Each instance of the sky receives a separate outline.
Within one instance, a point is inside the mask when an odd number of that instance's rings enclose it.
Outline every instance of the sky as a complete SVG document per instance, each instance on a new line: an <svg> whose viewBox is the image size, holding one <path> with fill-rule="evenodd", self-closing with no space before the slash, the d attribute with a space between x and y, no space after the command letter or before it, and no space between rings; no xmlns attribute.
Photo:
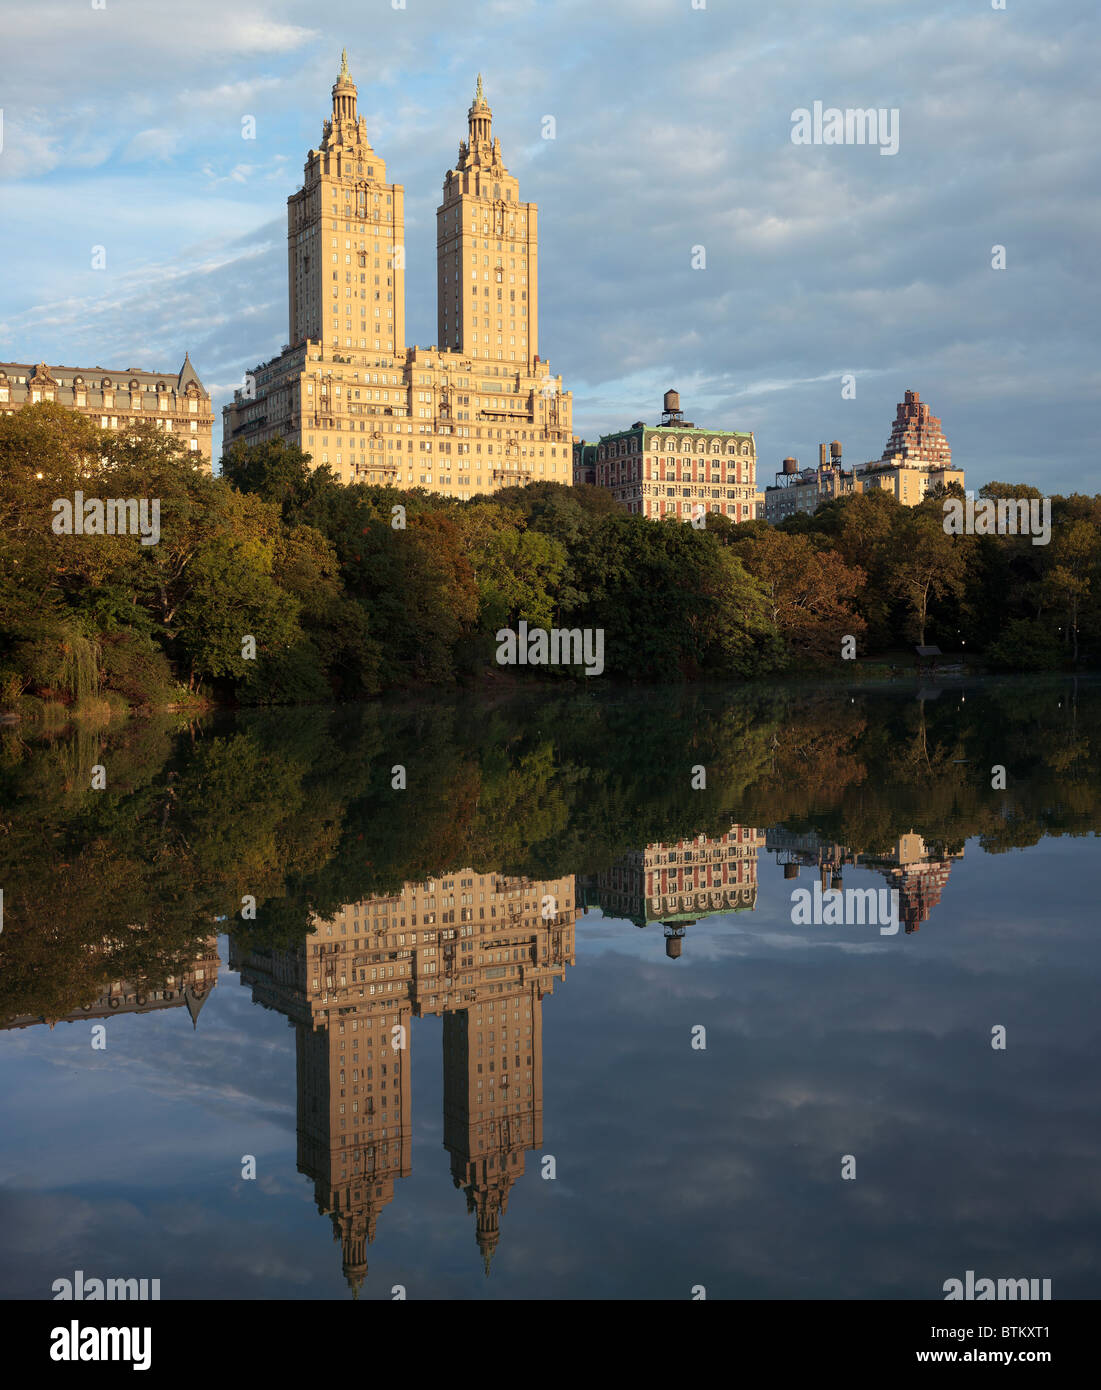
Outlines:
<svg viewBox="0 0 1101 1390"><path fill-rule="evenodd" d="M323 8L282 0L227 6L220 0L42 0L6 11L0 162L0 360L177 371L187 350L219 411L249 370L287 342L286 199L299 187L307 151L319 143L344 45L372 145L405 189L407 342L435 343L435 215L446 170L454 164L478 72L482 73L505 163L540 210L540 350L574 394L574 432L587 440L640 419L657 424L664 390L678 388L687 417L702 426L754 431L762 487L789 454L810 465L820 442L839 439L849 464L879 457L904 390L917 390L939 418L969 488L997 478L1060 492L1100 492L1095 401L1101 381L1097 252L1101 188L1099 69L1101 24L1095 0L949 0L768 0L466 0L330 0ZM815 104L897 112L897 154L867 144L794 144L793 113Z"/></svg>

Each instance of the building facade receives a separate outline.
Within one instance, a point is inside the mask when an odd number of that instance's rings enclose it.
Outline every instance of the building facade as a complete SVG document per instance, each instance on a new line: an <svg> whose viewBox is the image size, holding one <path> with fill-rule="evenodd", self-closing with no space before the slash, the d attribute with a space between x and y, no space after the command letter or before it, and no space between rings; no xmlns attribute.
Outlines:
<svg viewBox="0 0 1101 1390"><path fill-rule="evenodd" d="M756 828L733 824L728 832L718 837L697 836L668 844L655 843L621 857L608 869L581 880L583 908L599 907L605 916L623 918L642 928L659 921L665 927L666 953L672 959L681 957L685 929L702 918L721 913L751 910L756 908L758 855L766 840Z"/></svg>
<svg viewBox="0 0 1101 1390"><path fill-rule="evenodd" d="M819 463L817 467L799 468L797 459L789 457L783 460L781 469L775 476L775 483L765 489L762 516L770 524L776 524L792 514L812 514L827 500L863 490L855 469L844 470L841 461L842 447L839 441L819 445Z"/></svg>
<svg viewBox="0 0 1101 1390"><path fill-rule="evenodd" d="M921 402L919 393L907 389L904 400L896 406L896 417L882 457L847 470L841 467L841 443L820 444L818 468L799 468L797 459L785 458L772 486L765 489L763 518L773 524L798 513L813 514L821 504L835 497L875 490L888 490L902 505L917 506L936 486L964 485L964 470L952 466L951 453L939 419L931 415L929 404Z"/></svg>
<svg viewBox="0 0 1101 1390"><path fill-rule="evenodd" d="M881 458L862 465L858 471L864 490L887 489L904 505L915 506L938 485L946 486L953 482L964 487L964 471L952 466L951 450L944 435L940 418L932 417L929 405L921 401L919 393L907 389L903 401L898 404L890 435Z"/></svg>
<svg viewBox="0 0 1101 1390"><path fill-rule="evenodd" d="M387 180L386 164L370 144L345 55L320 146L307 156L303 187L288 199L289 343L280 355L255 369L224 411L224 445L282 438L310 453L314 465L327 464L341 481L414 487L463 498L533 481L571 482L572 398L538 353L538 228L536 204L520 201L518 181L505 169L480 75L456 166L447 172L437 216L438 347L407 347L405 340L403 187Z"/></svg>
<svg viewBox="0 0 1101 1390"><path fill-rule="evenodd" d="M628 511L654 519L673 518L689 521L706 513L721 513L735 523L755 519L757 499L755 442L752 432L704 429L684 420L675 390L665 394L661 425L652 428L639 421L625 430L602 436L596 445L577 440L573 443L574 483L590 482L609 489L618 503Z"/></svg>
<svg viewBox="0 0 1101 1390"><path fill-rule="evenodd" d="M178 373L157 373L134 368L119 370L96 367L83 368L19 363L0 363L0 411L7 414L40 401L53 401L86 417L105 430L125 432L140 422L152 422L156 428L183 440L189 452L197 454L206 468L211 468L213 417L211 400L187 356Z"/></svg>

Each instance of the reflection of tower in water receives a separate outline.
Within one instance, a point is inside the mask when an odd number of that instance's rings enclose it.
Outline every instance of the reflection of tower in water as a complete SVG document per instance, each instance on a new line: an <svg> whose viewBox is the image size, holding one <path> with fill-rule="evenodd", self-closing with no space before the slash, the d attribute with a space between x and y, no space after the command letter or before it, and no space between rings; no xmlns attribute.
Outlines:
<svg viewBox="0 0 1101 1390"><path fill-rule="evenodd" d="M884 855L862 855L861 862L882 872L890 887L899 891L899 918L908 934L918 930L923 922L928 921L932 911L939 903L951 871L951 861L963 857L963 851L951 851L927 847L922 837L912 831L900 837L892 853Z"/></svg>
<svg viewBox="0 0 1101 1390"><path fill-rule="evenodd" d="M801 866L818 871L823 892L843 889L843 868L848 865L874 869L885 877L889 886L899 892L899 919L908 934L918 930L939 903L950 874L952 861L963 857L963 850L953 851L941 846L928 846L920 834L913 831L901 835L890 850L883 852L863 852L824 840L814 832L791 832L781 826L766 831L765 844L783 867L785 880L798 878Z"/></svg>
<svg viewBox="0 0 1101 1390"><path fill-rule="evenodd" d="M512 1183L525 1172L524 1153L542 1144L542 989L537 981L528 987L444 1016L444 1144L451 1156L451 1172L455 1186L466 1192L468 1212L476 1215L476 1237L487 1275L499 1238L499 1215L506 1210Z"/></svg>
<svg viewBox="0 0 1101 1390"><path fill-rule="evenodd" d="M313 934L294 951L265 951L231 943L231 963L252 988L254 1000L282 1011L297 1031L298 1169L314 1181L318 1211L332 1219L334 1238L341 1240L345 1278L357 1295L367 1272L367 1247L374 1238L379 1211L394 1198L395 1180L411 1173L411 1019L437 1013L444 1016L444 1136L456 1185L464 1187L487 1273L512 1183L524 1171L523 1152L542 1143L541 1001L573 961L574 879L537 882L465 870L346 906L330 919L315 921Z"/></svg>

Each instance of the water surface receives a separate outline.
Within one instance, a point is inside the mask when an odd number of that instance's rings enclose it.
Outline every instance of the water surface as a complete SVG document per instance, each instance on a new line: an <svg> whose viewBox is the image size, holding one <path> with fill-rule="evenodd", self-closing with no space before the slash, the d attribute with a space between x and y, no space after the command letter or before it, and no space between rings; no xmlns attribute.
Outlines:
<svg viewBox="0 0 1101 1390"><path fill-rule="evenodd" d="M953 1276L1050 1278L1055 1299L1101 1294L1098 1194L1098 686L1050 679L953 686L579 694L146 722L103 733L2 731L0 873L5 913L0 952L0 1296L47 1299L57 1278L158 1277L163 1298L416 1298L688 1298L702 1285L709 1298L937 1298ZM814 885L897 890L900 926L793 924L792 893ZM107 791L90 790L92 765L107 768Z"/></svg>

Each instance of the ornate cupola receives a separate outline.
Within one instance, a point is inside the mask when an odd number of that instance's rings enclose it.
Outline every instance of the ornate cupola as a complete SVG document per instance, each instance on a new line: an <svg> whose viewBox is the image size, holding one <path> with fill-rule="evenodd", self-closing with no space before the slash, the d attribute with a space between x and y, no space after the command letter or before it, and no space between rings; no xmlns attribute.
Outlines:
<svg viewBox="0 0 1101 1390"><path fill-rule="evenodd" d="M333 123L346 122L353 125L357 123L357 89L348 71L346 48L342 50L341 67L337 80L332 89L333 110L332 115Z"/></svg>
<svg viewBox="0 0 1101 1390"><path fill-rule="evenodd" d="M479 73L473 102L468 111L469 146L472 153L476 152L481 145L488 147L492 145L492 113L484 94L481 74Z"/></svg>

